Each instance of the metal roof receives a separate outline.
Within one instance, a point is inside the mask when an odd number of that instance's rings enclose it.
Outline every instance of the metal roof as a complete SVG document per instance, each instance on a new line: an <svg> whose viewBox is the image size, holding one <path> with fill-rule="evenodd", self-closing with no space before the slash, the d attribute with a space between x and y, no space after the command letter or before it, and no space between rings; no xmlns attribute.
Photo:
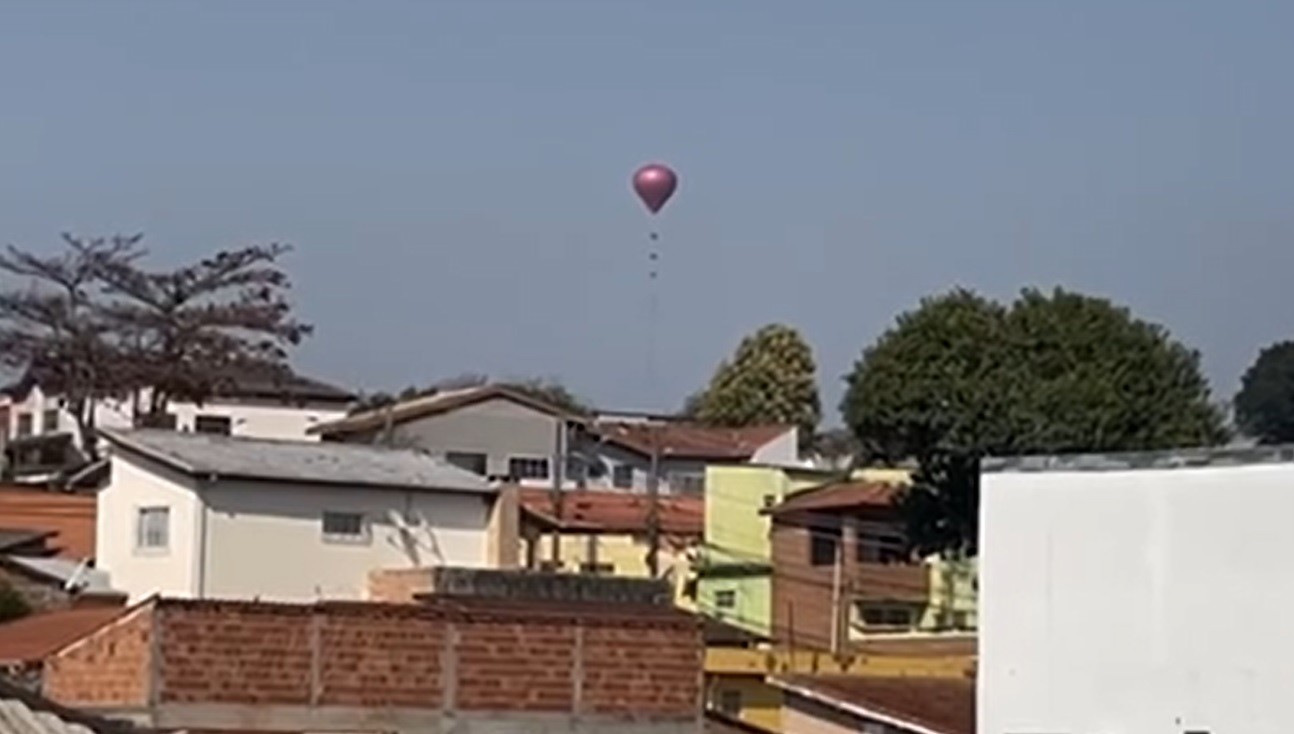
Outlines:
<svg viewBox="0 0 1294 734"><path fill-rule="evenodd" d="M342 484L354 487L379 487L491 494L497 490L484 478L422 451L333 442L270 440L152 429L126 431L103 430L102 434L120 451L139 454L188 475L206 478L231 478L311 484Z"/></svg>
<svg viewBox="0 0 1294 734"><path fill-rule="evenodd" d="M1176 469L1210 467L1242 466L1289 463L1294 462L1294 445L1274 446L1230 446L1137 452L1120 452L985 458L981 462L981 473L1032 472L1122 471L1144 469Z"/></svg>
<svg viewBox="0 0 1294 734"><path fill-rule="evenodd" d="M34 557L12 555L4 557L6 562L64 584L74 580L79 592L91 594L114 593L109 581L110 577L106 571L94 568L81 561L58 557Z"/></svg>
<svg viewBox="0 0 1294 734"><path fill-rule="evenodd" d="M15 683L0 678L0 734L141 734L158 731L138 727L123 721L112 720L80 712L58 705Z"/></svg>

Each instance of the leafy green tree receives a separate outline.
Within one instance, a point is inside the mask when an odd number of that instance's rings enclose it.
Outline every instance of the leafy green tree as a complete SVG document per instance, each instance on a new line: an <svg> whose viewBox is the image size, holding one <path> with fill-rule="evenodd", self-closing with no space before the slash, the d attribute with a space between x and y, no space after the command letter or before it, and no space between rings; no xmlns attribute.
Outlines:
<svg viewBox="0 0 1294 734"><path fill-rule="evenodd" d="M990 455L1145 450L1218 444L1228 438L1220 411L1212 404L1197 354L1171 338L1165 328L1141 320L1107 300L1057 289L1050 294L1027 289L1008 307L962 289L924 300L916 310L901 314L893 327L867 348L849 376L841 410L868 458L886 461L916 459L920 465L913 490L902 500L911 539L919 552L975 553L979 458Z"/></svg>
<svg viewBox="0 0 1294 734"><path fill-rule="evenodd" d="M1235 418L1240 430L1266 444L1294 442L1294 342L1282 341L1264 348L1243 376L1241 389L1234 399Z"/></svg>
<svg viewBox="0 0 1294 734"><path fill-rule="evenodd" d="M816 366L810 346L794 328L780 324L769 324L743 339L732 359L721 363L704 394L694 403L696 419L705 423L733 427L777 423L797 425L802 443L812 439L821 414L816 378Z"/></svg>

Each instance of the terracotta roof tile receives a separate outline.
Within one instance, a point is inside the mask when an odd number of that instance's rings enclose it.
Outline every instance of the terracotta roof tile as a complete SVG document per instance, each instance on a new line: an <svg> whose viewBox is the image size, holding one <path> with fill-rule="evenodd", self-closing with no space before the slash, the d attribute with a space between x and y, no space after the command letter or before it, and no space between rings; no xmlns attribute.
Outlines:
<svg viewBox="0 0 1294 734"><path fill-rule="evenodd" d="M597 424L593 431L605 440L644 454L652 454L654 441L658 441L661 456L680 458L747 461L763 446L793 430L793 425L768 425L733 428L716 427L684 422L651 423L635 422Z"/></svg>
<svg viewBox="0 0 1294 734"><path fill-rule="evenodd" d="M783 502L768 511L774 515L782 515L800 511L819 510L842 510L863 507L874 507L881 508L893 506L903 489L893 484L878 482L843 482L805 490L789 495Z"/></svg>
<svg viewBox="0 0 1294 734"><path fill-rule="evenodd" d="M519 499L523 510L539 521L574 531L639 533L646 532L650 502L647 495L625 492L590 490L573 490L564 493L561 519L557 519L551 490L536 488L519 488ZM659 496L658 505L661 531L672 535L702 536L704 528L704 498L687 496Z"/></svg>
<svg viewBox="0 0 1294 734"><path fill-rule="evenodd" d="M944 734L974 734L976 721L975 704L975 681L968 678L843 676L783 676L773 680L781 686L809 691L825 703L856 707Z"/></svg>
<svg viewBox="0 0 1294 734"><path fill-rule="evenodd" d="M0 625L0 664L6 665L39 662L62 647L83 637L122 614L126 608L121 606L87 606L46 612L29 616Z"/></svg>
<svg viewBox="0 0 1294 734"><path fill-rule="evenodd" d="M92 494L60 492L9 486L0 488L0 516L6 526L31 530L54 532L54 536L46 541L48 546L57 549L57 556L79 560L93 558L95 550L96 497Z"/></svg>

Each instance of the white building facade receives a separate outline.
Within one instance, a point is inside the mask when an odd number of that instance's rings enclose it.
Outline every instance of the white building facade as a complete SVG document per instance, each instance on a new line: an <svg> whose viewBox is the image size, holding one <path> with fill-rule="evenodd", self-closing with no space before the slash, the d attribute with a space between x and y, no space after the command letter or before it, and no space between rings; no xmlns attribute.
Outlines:
<svg viewBox="0 0 1294 734"><path fill-rule="evenodd" d="M1185 451L1169 453L1015 459L986 462L981 484L978 713L980 734L1056 734L1236 732L1272 734L1294 731L1294 710L1287 701L1294 682L1294 637L1283 630L1282 614L1294 603L1294 576L1289 569L1290 517L1294 517L1294 451L1290 447Z"/></svg>
<svg viewBox="0 0 1294 734"><path fill-rule="evenodd" d="M153 430L104 433L113 446L111 481L97 496L96 565L108 573L113 588L126 593L132 602L155 593L184 598L224 598L298 602L319 599L364 599L370 571L443 565L478 567L487 565L495 490L482 478L415 451L335 444L257 440Z"/></svg>

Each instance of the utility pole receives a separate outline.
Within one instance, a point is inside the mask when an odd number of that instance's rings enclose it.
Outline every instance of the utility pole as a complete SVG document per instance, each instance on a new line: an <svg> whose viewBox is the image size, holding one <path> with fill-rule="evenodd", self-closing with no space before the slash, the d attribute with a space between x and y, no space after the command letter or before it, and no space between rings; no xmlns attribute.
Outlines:
<svg viewBox="0 0 1294 734"><path fill-rule="evenodd" d="M652 422L649 426L651 449L650 463L647 484L649 502L647 520L648 548L647 563L650 577L654 579L658 577L660 536L659 497L660 425Z"/></svg>
<svg viewBox="0 0 1294 734"><path fill-rule="evenodd" d="M557 418L556 426L553 461L550 471L552 479L552 503L557 526L553 530L551 538L551 559L556 569L561 567L561 526L563 519L564 502L563 483L566 453L566 438L567 424L565 416Z"/></svg>

